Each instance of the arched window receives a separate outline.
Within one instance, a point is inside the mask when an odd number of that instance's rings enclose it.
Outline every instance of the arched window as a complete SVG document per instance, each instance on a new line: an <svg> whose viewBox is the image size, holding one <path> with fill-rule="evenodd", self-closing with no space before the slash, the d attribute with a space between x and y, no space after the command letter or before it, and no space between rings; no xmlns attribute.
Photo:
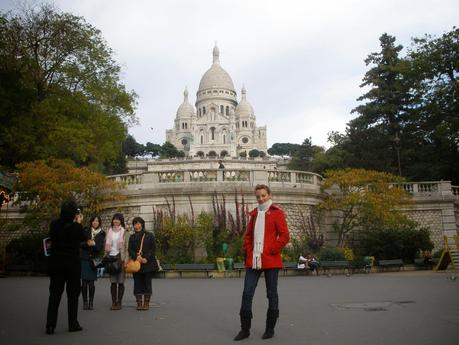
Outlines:
<svg viewBox="0 0 459 345"><path fill-rule="evenodd" d="M223 114L224 114L224 106L222 105L220 105L220 113Z"/></svg>
<svg viewBox="0 0 459 345"><path fill-rule="evenodd" d="M206 108L205 107L201 108L203 109L203 115L207 114L206 113Z"/></svg>
<svg viewBox="0 0 459 345"><path fill-rule="evenodd" d="M198 111L198 117L202 116L201 115L201 108L199 108Z"/></svg>
<svg viewBox="0 0 459 345"><path fill-rule="evenodd" d="M226 115L229 115L229 106L226 106Z"/></svg>
<svg viewBox="0 0 459 345"><path fill-rule="evenodd" d="M223 135L222 140L223 144L226 144L226 135Z"/></svg>
<svg viewBox="0 0 459 345"><path fill-rule="evenodd" d="M203 135L201 135L200 138L200 143L203 144Z"/></svg>
<svg viewBox="0 0 459 345"><path fill-rule="evenodd" d="M212 127L210 128L211 132L211 140L215 140L215 127Z"/></svg>

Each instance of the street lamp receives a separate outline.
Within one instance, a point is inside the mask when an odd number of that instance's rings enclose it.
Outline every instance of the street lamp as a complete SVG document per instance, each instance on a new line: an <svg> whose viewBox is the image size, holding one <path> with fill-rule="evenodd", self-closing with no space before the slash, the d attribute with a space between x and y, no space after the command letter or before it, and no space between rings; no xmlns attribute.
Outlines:
<svg viewBox="0 0 459 345"><path fill-rule="evenodd" d="M394 142L397 155L398 166L398 170L399 176L402 176L401 167L400 150L400 141L401 141L398 135L398 130L395 134Z"/></svg>

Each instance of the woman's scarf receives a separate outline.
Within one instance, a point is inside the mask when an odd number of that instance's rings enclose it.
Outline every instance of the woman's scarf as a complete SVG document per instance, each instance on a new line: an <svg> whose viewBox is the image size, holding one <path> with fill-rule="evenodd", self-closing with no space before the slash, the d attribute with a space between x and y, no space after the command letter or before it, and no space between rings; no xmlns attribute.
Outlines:
<svg viewBox="0 0 459 345"><path fill-rule="evenodd" d="M100 227L96 229L95 229L91 227L91 239L94 240L97 235L102 231L102 228Z"/></svg>
<svg viewBox="0 0 459 345"><path fill-rule="evenodd" d="M259 205L258 208L257 216L255 224L254 235L254 242L253 259L252 268L258 270L262 268L261 254L263 253L264 240L265 228L265 218L266 212L272 204L272 200L269 200L264 203Z"/></svg>
<svg viewBox="0 0 459 345"><path fill-rule="evenodd" d="M118 239L118 248L121 252L122 251L124 244L124 235L125 229L121 226L117 227L111 227L108 232L106 241L105 246L105 251L110 253L112 245L113 233L121 231L121 233Z"/></svg>

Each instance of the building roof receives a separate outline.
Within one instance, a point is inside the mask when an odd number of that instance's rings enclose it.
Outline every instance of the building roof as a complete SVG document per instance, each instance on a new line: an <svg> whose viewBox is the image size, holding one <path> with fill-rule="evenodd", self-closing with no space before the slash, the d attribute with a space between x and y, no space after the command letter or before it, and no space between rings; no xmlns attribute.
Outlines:
<svg viewBox="0 0 459 345"><path fill-rule="evenodd" d="M214 88L220 88L230 90L235 92L234 84L229 74L221 67L219 59L219 50L216 45L213 50L213 63L211 67L206 71L201 79L199 86L198 93L201 91Z"/></svg>

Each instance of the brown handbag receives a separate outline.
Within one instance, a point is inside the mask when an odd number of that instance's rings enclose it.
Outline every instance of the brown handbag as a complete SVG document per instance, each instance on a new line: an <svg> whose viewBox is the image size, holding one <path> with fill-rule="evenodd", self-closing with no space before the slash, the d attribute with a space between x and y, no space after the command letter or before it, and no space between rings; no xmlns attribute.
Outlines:
<svg viewBox="0 0 459 345"><path fill-rule="evenodd" d="M125 272L128 273L135 273L139 271L141 267L141 263L137 260L129 259L125 265ZM141 242L140 248L138 252L137 251L137 256L141 255L142 253L144 237L145 237L145 233L142 237Z"/></svg>

